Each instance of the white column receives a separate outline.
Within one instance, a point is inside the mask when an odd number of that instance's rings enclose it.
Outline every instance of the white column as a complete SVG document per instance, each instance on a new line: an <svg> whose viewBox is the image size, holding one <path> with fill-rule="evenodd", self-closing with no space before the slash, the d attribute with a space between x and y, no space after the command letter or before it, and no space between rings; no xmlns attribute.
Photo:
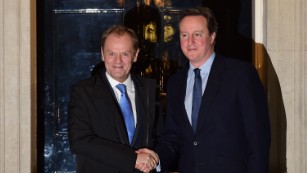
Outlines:
<svg viewBox="0 0 307 173"><path fill-rule="evenodd" d="M252 13L252 19L253 31L252 35L255 42L256 43L258 43L266 45L265 41L266 37L266 12L265 7L264 0L252 0L252 6L253 4Z"/></svg>
<svg viewBox="0 0 307 173"><path fill-rule="evenodd" d="M36 149L35 142L35 121L36 115L35 110L35 91L35 82L35 61L36 56L35 51L35 39L36 35L35 26L35 8L31 9L35 6L35 0L0 0L0 87L0 173L30 173L33 166L32 159L36 160L34 153Z"/></svg>

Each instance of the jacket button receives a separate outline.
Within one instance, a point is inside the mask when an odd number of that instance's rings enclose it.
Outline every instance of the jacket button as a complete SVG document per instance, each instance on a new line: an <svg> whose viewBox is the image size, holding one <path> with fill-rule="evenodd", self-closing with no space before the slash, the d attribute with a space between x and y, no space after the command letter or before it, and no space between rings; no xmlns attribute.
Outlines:
<svg viewBox="0 0 307 173"><path fill-rule="evenodd" d="M193 144L195 146L199 145L198 144L197 141L194 141Z"/></svg>

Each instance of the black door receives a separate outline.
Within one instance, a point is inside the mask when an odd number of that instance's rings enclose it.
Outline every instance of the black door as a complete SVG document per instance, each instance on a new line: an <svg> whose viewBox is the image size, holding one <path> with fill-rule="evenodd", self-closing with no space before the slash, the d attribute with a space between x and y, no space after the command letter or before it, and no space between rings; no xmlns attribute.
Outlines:
<svg viewBox="0 0 307 173"><path fill-rule="evenodd" d="M76 83L77 81L91 76L93 68L101 61L100 56L100 38L103 31L110 26L116 24L127 24L127 20L126 16L136 5L136 0L132 1L110 0L43 0L37 1L38 41L38 58L37 62L38 66L38 117L37 121L38 133L37 141L38 151L38 172L75 172L75 160L74 156L70 151L67 136L67 107L69 100L69 90L72 84ZM184 57L180 51L178 38L175 36L178 31L177 26L177 18L183 8L201 5L201 1L193 0L166 0L162 1L156 0L152 0L151 5L159 14L159 18L160 28L156 35L157 39L150 44L144 41L142 45L148 45L142 48L148 51L143 53L144 57L143 59L144 63L137 66L133 69L140 74L157 79L157 88L162 93L166 92L165 87L167 81L167 77L178 69L184 61Z"/></svg>

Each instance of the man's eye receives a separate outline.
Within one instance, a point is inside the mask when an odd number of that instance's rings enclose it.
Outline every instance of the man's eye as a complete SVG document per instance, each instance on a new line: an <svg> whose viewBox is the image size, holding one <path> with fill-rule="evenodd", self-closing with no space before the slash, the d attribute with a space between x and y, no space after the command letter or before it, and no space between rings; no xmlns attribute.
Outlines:
<svg viewBox="0 0 307 173"><path fill-rule="evenodd" d="M201 33L195 33L194 36L196 38L201 37Z"/></svg>
<svg viewBox="0 0 307 173"><path fill-rule="evenodd" d="M130 54L125 52L123 53L122 54L123 57L128 57L129 55Z"/></svg>
<svg viewBox="0 0 307 173"><path fill-rule="evenodd" d="M181 34L181 38L184 39L185 39L189 36L186 34Z"/></svg>
<svg viewBox="0 0 307 173"><path fill-rule="evenodd" d="M114 52L110 52L109 51L108 56L115 56L115 53Z"/></svg>

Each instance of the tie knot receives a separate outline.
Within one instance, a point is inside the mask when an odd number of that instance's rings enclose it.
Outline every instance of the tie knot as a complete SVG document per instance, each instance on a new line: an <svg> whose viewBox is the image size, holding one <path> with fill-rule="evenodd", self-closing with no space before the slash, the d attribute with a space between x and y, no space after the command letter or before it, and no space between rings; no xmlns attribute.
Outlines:
<svg viewBox="0 0 307 173"><path fill-rule="evenodd" d="M126 86L123 84L117 84L119 85L115 85L117 86L115 87L119 89L121 93L126 93Z"/></svg>
<svg viewBox="0 0 307 173"><path fill-rule="evenodd" d="M199 68L195 68L194 70L195 76L200 76L200 69Z"/></svg>

